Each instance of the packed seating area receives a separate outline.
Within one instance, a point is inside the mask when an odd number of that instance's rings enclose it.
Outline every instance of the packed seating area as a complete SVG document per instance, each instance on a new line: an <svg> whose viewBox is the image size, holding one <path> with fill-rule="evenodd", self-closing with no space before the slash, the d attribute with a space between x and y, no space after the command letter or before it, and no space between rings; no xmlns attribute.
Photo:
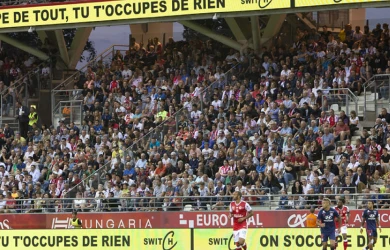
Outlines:
<svg viewBox="0 0 390 250"><path fill-rule="evenodd" d="M226 209L233 190L241 191L252 206L261 207L274 200L273 209L297 209L318 206L322 198L341 196L351 203L358 193L361 207L368 199L375 199L378 208L389 208L390 198L380 193L390 193L389 156L390 142L388 138L390 115L385 108L370 130L361 126L355 110L349 111L332 109L331 101L343 102L343 91L348 88L357 95L361 94L363 84L371 75L388 71L389 31L386 23L369 31L347 25L338 35L326 30L320 33L297 30L295 44L265 47L258 53L251 50L235 51L212 41L175 41L171 38L164 46L156 37L143 45L133 39L129 50L124 54L118 51L107 66L102 62L91 65L81 78L76 80L72 97L84 99L84 119L81 125L67 119L61 120L59 126L31 126L26 139L6 127L0 130L2 153L0 160L0 212L66 212L76 209L83 211L101 211L210 210Z"/></svg>

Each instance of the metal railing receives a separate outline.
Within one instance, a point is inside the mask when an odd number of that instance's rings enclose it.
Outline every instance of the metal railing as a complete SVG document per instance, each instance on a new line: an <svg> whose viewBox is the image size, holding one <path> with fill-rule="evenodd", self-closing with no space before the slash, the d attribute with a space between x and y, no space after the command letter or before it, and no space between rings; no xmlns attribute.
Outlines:
<svg viewBox="0 0 390 250"><path fill-rule="evenodd" d="M364 117L367 117L367 111L373 111L376 117L379 113L379 110L383 108L388 109L390 104L390 74L378 74L373 76L363 84L364 94Z"/></svg>
<svg viewBox="0 0 390 250"><path fill-rule="evenodd" d="M129 192L124 195L118 193L114 196L110 195L105 191L98 191L90 197L66 198L46 198L24 199L12 199L12 202L0 208L0 213L69 213L75 210L82 212L122 212L143 211L147 212L156 211L187 211L202 210L206 211L221 210L227 210L232 199L231 195L197 196L189 196L171 195L159 197L152 196L148 190L142 194L138 193L136 197L129 197ZM314 194L298 195L300 194L278 195L268 194L264 192L258 193L255 189L251 194L243 195L243 200L248 202L254 210L275 210L308 209L312 207L320 208L322 198L329 198L332 202L334 206L341 194ZM368 201L374 201L375 208L380 209L388 209L390 205L385 203L390 203L390 194L385 193L377 194L372 193L370 194L349 194L345 204L351 209L364 209Z"/></svg>
<svg viewBox="0 0 390 250"><path fill-rule="evenodd" d="M226 72L224 74L223 78L216 80L208 86L198 92L200 93L194 94L195 98L190 101L189 103L179 110L175 112L175 128L176 132L179 132L181 123L181 118L184 117L184 121L192 121L192 123L196 125L196 122L191 119L191 114L190 109L195 103L198 109L204 114L208 114L208 108L211 103L213 99L214 90L219 89L224 89L225 86L235 84L236 82L232 80L232 77L236 72L238 64ZM227 111L230 104L229 101L224 108L225 111Z"/></svg>
<svg viewBox="0 0 390 250"><path fill-rule="evenodd" d="M14 118L16 114L16 102L21 101L24 105L28 106L29 98L35 97L35 98L39 99L40 95L40 89L47 88L50 86L52 69L51 61L47 60L29 71L23 76L19 77L15 81L11 82L11 85L3 90L0 94L0 102L1 106L0 113L0 123L1 125L6 118ZM49 67L49 74L42 74L42 69L47 66ZM8 120L7 123L11 123ZM19 124L16 121L15 124Z"/></svg>
<svg viewBox="0 0 390 250"><path fill-rule="evenodd" d="M111 67L112 60L117 52L118 50L123 57L125 51L129 50L129 45L112 45L94 58L94 59L90 61L80 69L67 78L60 84L54 87L51 92L52 104L52 111L55 110L55 105L57 105L58 101L62 100L64 91L73 90L74 86L80 83L80 80L83 84L87 80L86 76L86 72L89 66L96 71L97 68L100 67L106 68L107 65Z"/></svg>
<svg viewBox="0 0 390 250"><path fill-rule="evenodd" d="M348 116L353 109L355 111L357 116L358 116L359 112L358 107L359 97L354 94L349 88L337 88L335 89L321 89L322 93L323 93L322 100L322 107L324 111L328 111L332 109L336 112L343 110L345 111Z"/></svg>
<svg viewBox="0 0 390 250"><path fill-rule="evenodd" d="M188 115L189 113L187 107L183 107L170 116L159 124L153 129L142 135L142 137L134 142L133 142L131 146L127 148L122 147L125 156L128 155L133 156L133 150L136 151L139 147L144 148L149 148L150 138L156 138L162 141L166 133L169 129L178 131L180 121L180 117L184 114L187 119L189 119ZM210 95L213 89L223 86L220 84L231 84L230 80L228 81L231 77L237 68L236 66L231 68L230 70L225 73L226 81L215 81L198 93L201 98L190 101L190 105L196 104L200 105L201 111L203 108L203 106L206 102L209 103L211 96ZM109 171L112 167L115 161L109 161L94 172L85 179L91 178L95 173L98 177L99 184L101 179L105 179L105 176ZM74 189L78 187L81 183L71 188Z"/></svg>
<svg viewBox="0 0 390 250"><path fill-rule="evenodd" d="M69 122L73 122L76 124L82 124L83 116L83 100L74 99L76 100L61 101L56 105L56 109L53 112L53 120L52 124L56 127L58 126L60 120L64 121L66 125L67 124L71 123Z"/></svg>

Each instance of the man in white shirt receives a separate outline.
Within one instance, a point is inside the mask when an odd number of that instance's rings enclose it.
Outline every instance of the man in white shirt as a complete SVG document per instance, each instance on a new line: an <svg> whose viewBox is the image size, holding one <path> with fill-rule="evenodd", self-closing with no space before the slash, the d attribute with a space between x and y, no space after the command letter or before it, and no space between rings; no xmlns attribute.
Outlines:
<svg viewBox="0 0 390 250"><path fill-rule="evenodd" d="M318 95L317 91L321 89L320 85L319 87L319 82L318 80L314 80L314 87L312 88L312 92L315 96L317 99Z"/></svg>
<svg viewBox="0 0 390 250"><path fill-rule="evenodd" d="M290 68L289 70L287 66L287 65L284 64L282 67L282 70L280 76L283 76L288 77L291 72Z"/></svg>
<svg viewBox="0 0 390 250"><path fill-rule="evenodd" d="M216 69L216 73L214 75L215 79L218 81L222 78L220 77L225 77L225 74L222 72L220 67L217 67Z"/></svg>
<svg viewBox="0 0 390 250"><path fill-rule="evenodd" d="M135 165L135 168L144 168L145 170L147 163L146 156L143 152L141 155L141 156L140 160L139 158Z"/></svg>
<svg viewBox="0 0 390 250"><path fill-rule="evenodd" d="M227 85L226 84L225 89L222 94L222 99L221 97L222 101L225 97L226 95L229 100L233 94L233 90L231 90L229 85Z"/></svg>
<svg viewBox="0 0 390 250"><path fill-rule="evenodd" d="M192 106L191 119L192 119L194 124L197 124L199 120L200 116L202 113L201 111L197 110L198 106L195 104L193 105Z"/></svg>
<svg viewBox="0 0 390 250"><path fill-rule="evenodd" d="M214 99L211 104L214 108L214 110L218 110L222 105L222 101L219 99L217 94L215 94L214 97Z"/></svg>
<svg viewBox="0 0 390 250"><path fill-rule="evenodd" d="M81 139L84 144L85 144L87 139L91 139L90 138L89 134L86 133L86 130L82 130L81 134L79 138Z"/></svg>
<svg viewBox="0 0 390 250"><path fill-rule="evenodd" d="M303 91L302 97L299 103L299 107L302 108L303 108L305 103L310 103L310 96L309 98L308 93L307 91Z"/></svg>
<svg viewBox="0 0 390 250"><path fill-rule="evenodd" d="M0 162L0 181L3 177L8 176L9 176L9 172L5 170L5 164L2 162Z"/></svg>
<svg viewBox="0 0 390 250"><path fill-rule="evenodd" d="M132 72L128 67L128 65L126 65L125 64L124 69L122 72L122 76L124 80L129 80L132 76Z"/></svg>
<svg viewBox="0 0 390 250"><path fill-rule="evenodd" d="M356 172L358 167L360 164L356 159L356 157L355 156L351 156L350 159L350 163L348 164L346 169L348 170L351 169L354 173Z"/></svg>
<svg viewBox="0 0 390 250"><path fill-rule="evenodd" d="M284 167L284 162L282 162L280 156L276 156L276 157L273 168L275 170L273 170L275 174L280 173L282 173L284 169L285 165Z"/></svg>
<svg viewBox="0 0 390 250"><path fill-rule="evenodd" d="M33 163L31 166L31 170L29 174L33 177L32 178L34 184L38 181L40 177L40 173L39 169L36 165L36 163Z"/></svg>
<svg viewBox="0 0 390 250"><path fill-rule="evenodd" d="M29 157L33 157L34 153L32 145L31 147L30 145L27 149L27 150L24 155L23 159L26 161Z"/></svg>
<svg viewBox="0 0 390 250"><path fill-rule="evenodd" d="M209 144L210 143L206 142L204 144L204 149L202 151L202 155L203 155L205 160L210 159L208 158L212 157L213 153L213 151L210 147L209 149Z"/></svg>

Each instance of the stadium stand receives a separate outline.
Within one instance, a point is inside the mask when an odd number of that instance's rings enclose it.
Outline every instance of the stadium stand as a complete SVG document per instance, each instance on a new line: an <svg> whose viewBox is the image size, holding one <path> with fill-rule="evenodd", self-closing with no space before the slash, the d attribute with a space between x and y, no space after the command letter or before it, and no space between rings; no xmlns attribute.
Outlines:
<svg viewBox="0 0 390 250"><path fill-rule="evenodd" d="M70 90L68 95L75 99L83 100L84 119L81 124L76 124L67 116L71 110L65 110L58 126L32 126L27 137L23 138L6 128L0 131L2 150L0 169L0 212L68 212L74 209L85 211L131 211L210 210L225 209L234 189L243 192L250 204L258 209L301 209L319 205L323 197L335 198L341 196L358 208L369 199L375 199L379 208L389 208L390 190L389 159L390 142L388 138L390 115L385 108L370 129L362 128L357 111L351 107L349 98L361 96L364 84L373 75L388 71L389 28L386 24L371 31L354 29L349 25L338 34L297 31L297 38L290 48L284 45L263 50L258 54L248 50L238 52L211 41L175 41L171 38L164 46L156 38L143 45L133 39L129 50L123 55L119 50L108 64L101 61L92 64L85 73L74 81L74 91Z"/></svg>

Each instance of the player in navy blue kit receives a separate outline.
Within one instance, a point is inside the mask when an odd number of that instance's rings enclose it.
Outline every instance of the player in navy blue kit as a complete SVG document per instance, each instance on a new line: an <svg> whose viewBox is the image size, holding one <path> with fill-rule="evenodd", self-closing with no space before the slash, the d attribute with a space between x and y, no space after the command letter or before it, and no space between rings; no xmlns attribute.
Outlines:
<svg viewBox="0 0 390 250"><path fill-rule="evenodd" d="M328 246L328 240L330 240L330 246L331 250L335 250L335 242L336 238L335 231L336 227L335 226L335 220L338 220L338 224L339 226L338 230L340 233L341 229L341 219L339 213L333 208L330 207L331 203L329 199L325 197L322 201L322 208L319 212L317 218L317 224L321 229L321 236L322 240L323 250L326 250Z"/></svg>
<svg viewBox="0 0 390 250"><path fill-rule="evenodd" d="M360 233L363 233L363 228L366 221L366 229L368 240L368 242L367 247L363 248L363 250L367 250L368 249L373 250L373 248L377 240L378 235L377 231L377 227L381 233L381 228L380 224L379 215L378 211L374 209L374 202L372 201L368 201L367 205L367 209L363 212L363 219L362 221Z"/></svg>

